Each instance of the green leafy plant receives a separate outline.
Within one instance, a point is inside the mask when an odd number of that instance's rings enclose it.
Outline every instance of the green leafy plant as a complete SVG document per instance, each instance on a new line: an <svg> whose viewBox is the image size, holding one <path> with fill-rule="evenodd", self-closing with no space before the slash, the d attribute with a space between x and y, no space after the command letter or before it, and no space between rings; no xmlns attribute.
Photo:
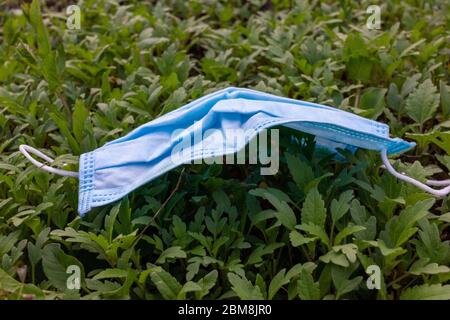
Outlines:
<svg viewBox="0 0 450 320"><path fill-rule="evenodd" d="M382 170L377 153L360 150L354 153L342 150L335 156L315 145L315 137L280 127L280 170L275 176L260 176L258 165L185 165L164 175L113 204L92 210L85 218L76 215L78 183L75 179L50 175L30 165L17 149L23 143L32 145L57 158L54 165L77 170L78 156L125 134L144 123L215 90L232 85L246 87L293 98L322 103L387 123L393 135L417 141L417 148L392 164L420 181L434 176L447 179L450 168L450 113L448 53L448 24L444 0L431 3L391 1L382 5L382 29L365 30L367 1L316 2L258 1L126 1L83 1L81 30L67 30L63 9L49 2L35 0L20 7L8 2L0 4L0 271L0 299L380 299L450 299L450 198L436 199L413 186L404 184ZM369 265L380 268L380 289L368 289ZM79 289L67 286L70 265L79 269Z"/></svg>

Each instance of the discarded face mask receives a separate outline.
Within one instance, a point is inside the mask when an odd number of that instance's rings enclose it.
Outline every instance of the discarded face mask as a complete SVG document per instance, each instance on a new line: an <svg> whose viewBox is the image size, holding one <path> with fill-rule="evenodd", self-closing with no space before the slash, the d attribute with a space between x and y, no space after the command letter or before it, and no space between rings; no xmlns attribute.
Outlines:
<svg viewBox="0 0 450 320"><path fill-rule="evenodd" d="M66 171L46 165L34 159L30 153L42 158L49 163L54 162L51 158L30 146L21 145L20 150L33 164L44 170L57 174L79 178L79 189L78 212L82 216L93 208L116 201L137 188L181 164L172 159L173 152L182 139L191 138L200 133L201 139L193 144L183 156L186 163L202 158L216 157L237 152L261 131L271 127L281 125L315 135L317 143L330 149L338 147L353 150L363 148L380 152L385 168L396 177L412 184L438 197L442 197L450 193L450 180L437 181L429 180L425 184L396 171L388 161L387 155L401 153L414 147L415 143L389 137L389 127L385 124L361 117L351 113L323 105L281 97L248 89L230 87L205 96L145 124L132 131L124 137L114 140L95 150L81 155L79 162L79 172ZM241 129L251 133L243 140L227 140L215 139L213 135L205 138L204 132L213 129L225 135L228 129ZM429 186L444 186L439 191Z"/></svg>

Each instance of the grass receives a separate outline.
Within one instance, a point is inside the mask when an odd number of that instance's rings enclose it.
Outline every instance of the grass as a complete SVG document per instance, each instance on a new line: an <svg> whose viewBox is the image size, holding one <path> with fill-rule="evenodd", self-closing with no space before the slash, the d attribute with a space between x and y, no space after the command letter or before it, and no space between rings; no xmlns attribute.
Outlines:
<svg viewBox="0 0 450 320"><path fill-rule="evenodd" d="M35 1L20 7L11 0L0 5L0 299L88 299L105 298L166 299L450 299L450 198L437 199L392 177L381 169L378 154L367 151L341 155L348 161L338 162L316 150L311 136L281 128L281 170L276 176L260 176L258 166L192 165L181 167L142 187L119 202L92 210L83 220L76 214L78 185L76 179L51 175L32 166L18 151L19 144L31 144L76 171L80 154L94 149L167 112L215 90L232 85L251 88L293 98L326 104L389 124L392 135L418 142L418 147L402 156L395 166L420 180L428 177L447 178L450 170L449 9L445 1L390 1L381 5L381 30L366 30L368 1L205 1L127 1L81 1L81 30L67 30L64 6ZM380 288L372 291L366 286L367 268L372 265L380 267ZM80 290L68 288L73 272L65 272L71 264L80 267Z"/></svg>

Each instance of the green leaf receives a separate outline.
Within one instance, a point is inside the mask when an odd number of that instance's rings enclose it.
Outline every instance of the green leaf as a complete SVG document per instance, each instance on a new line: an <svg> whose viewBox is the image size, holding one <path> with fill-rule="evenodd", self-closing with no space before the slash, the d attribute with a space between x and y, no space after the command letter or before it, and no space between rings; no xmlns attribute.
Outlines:
<svg viewBox="0 0 450 320"><path fill-rule="evenodd" d="M432 118L435 114L437 110L439 103L439 93L437 93L437 88L435 87L430 79L426 79L423 83L419 85L417 89L409 95L405 102L405 106L407 114L410 118L416 121L419 125L423 125L424 122Z"/></svg>
<svg viewBox="0 0 450 320"><path fill-rule="evenodd" d="M245 276L240 276L234 273L228 273L227 275L228 279L232 286L232 289L240 299L245 300L263 300L263 296L261 292L259 287L254 285L248 280L247 280Z"/></svg>
<svg viewBox="0 0 450 320"><path fill-rule="evenodd" d="M406 133L406 137L412 139L417 142L419 147L422 148L424 148L430 144L433 140L436 134L435 132L428 132L424 133Z"/></svg>
<svg viewBox="0 0 450 320"><path fill-rule="evenodd" d="M435 134L433 138L433 142L437 145L447 153L447 155L450 155L450 131L445 131L447 132L439 132Z"/></svg>
<svg viewBox="0 0 450 320"><path fill-rule="evenodd" d="M72 265L76 265L80 268L81 276L80 282L82 283L84 276L84 272L83 265L75 257L65 254L61 248L59 244L52 243L45 246L42 253L42 258L43 270L46 276L54 287L61 291L68 291L67 284L68 279L71 274L67 272L68 267Z"/></svg>
<svg viewBox="0 0 450 320"><path fill-rule="evenodd" d="M344 267L348 267L349 265L349 263L345 255L334 251L332 250L327 253L319 258L320 261L322 261L327 264L330 263L332 263L336 265Z"/></svg>
<svg viewBox="0 0 450 320"><path fill-rule="evenodd" d="M182 288L181 284L171 274L166 271L162 269L158 269L155 271L151 272L150 276L152 281L159 291L165 300L176 300Z"/></svg>
<svg viewBox="0 0 450 320"><path fill-rule="evenodd" d="M445 83L445 82L441 80L440 83L440 94L442 114L444 119L446 119L450 118L450 93L448 87Z"/></svg>
<svg viewBox="0 0 450 320"><path fill-rule="evenodd" d="M428 264L422 260L418 260L411 266L409 271L408 272L415 275L428 274L450 273L450 268L442 265L440 266L436 263L430 263Z"/></svg>
<svg viewBox="0 0 450 320"><path fill-rule="evenodd" d="M34 245L31 241L27 243L27 248L28 254L30 261L33 265L36 265L42 258L42 248L45 243L48 239L49 231L50 233L50 229L49 227L42 230L36 240L35 244ZM4 254L1 254L2 251L0 247L0 254L2 255ZM0 243L1 245L1 240Z"/></svg>
<svg viewBox="0 0 450 320"><path fill-rule="evenodd" d="M27 294L28 295L33 295L34 298L43 299L45 294L39 288L32 284L25 284L20 282L16 280L12 277L5 271L0 267L0 280L1 290L11 293L20 293L23 295Z"/></svg>
<svg viewBox="0 0 450 320"><path fill-rule="evenodd" d="M206 296L212 288L213 288L217 281L218 276L218 272L217 270L213 270L207 274L201 279L196 283L201 287L201 288L202 289L195 293L197 299L199 300Z"/></svg>
<svg viewBox="0 0 450 320"><path fill-rule="evenodd" d="M289 237L292 244L292 246L297 247L314 241L318 238L316 237L306 237L302 235L302 234L295 230L294 230L290 232Z"/></svg>
<svg viewBox="0 0 450 320"><path fill-rule="evenodd" d="M363 57L359 57L353 58L352 56L347 63L347 70L349 78L356 81L360 81L366 83L370 80L373 67L373 63L370 58Z"/></svg>
<svg viewBox="0 0 450 320"><path fill-rule="evenodd" d="M400 300L450 300L450 285L434 284L431 285L427 284L417 286L404 290L400 296Z"/></svg>
<svg viewBox="0 0 450 320"><path fill-rule="evenodd" d="M304 269L302 269L298 282L297 281L298 293L299 297L303 300L319 300L320 298L320 290L319 285L316 281L315 283L312 276L309 272Z"/></svg>
<svg viewBox="0 0 450 320"><path fill-rule="evenodd" d="M290 230L294 229L297 222L295 214L288 204L287 202L283 201L278 198L272 193L267 191L268 192L262 191L265 189L254 189L250 191L250 194L257 196L260 196L267 200L276 208L277 212L274 213L275 217L279 220L279 222Z"/></svg>
<svg viewBox="0 0 450 320"><path fill-rule="evenodd" d="M54 112L50 112L49 114L52 119L56 124L60 130L61 132L67 140L68 143L74 154L80 154L80 147L78 143L71 133L68 126L67 121L55 113Z"/></svg>
<svg viewBox="0 0 450 320"><path fill-rule="evenodd" d="M385 230L380 233L380 236L383 241L392 248L398 247L405 243L419 229L413 226L418 221L423 218L429 213L428 211L436 201L433 199L426 199L418 202L411 206L409 206L398 215L393 217L386 223Z"/></svg>
<svg viewBox="0 0 450 320"><path fill-rule="evenodd" d="M17 230L17 231L9 233L8 235L0 235L0 256L2 257L6 254L13 248L15 243L19 240L20 234L19 230Z"/></svg>
<svg viewBox="0 0 450 320"><path fill-rule="evenodd" d="M359 286L363 279L363 277L362 276L358 276L354 278L346 281L337 288L337 292L336 297L337 299L344 295L345 294L350 292L354 290Z"/></svg>
<svg viewBox="0 0 450 320"><path fill-rule="evenodd" d="M275 216L280 222L280 223L288 229L293 230L297 222L295 214L288 204L284 201L279 203L279 205L275 208L277 208L277 212L275 212Z"/></svg>
<svg viewBox="0 0 450 320"><path fill-rule="evenodd" d="M402 97L399 93L397 85L395 83L391 83L389 87L389 88L386 99L389 108L399 113L401 112L402 101Z"/></svg>
<svg viewBox="0 0 450 320"><path fill-rule="evenodd" d="M388 248L384 242L380 238L377 242L378 247L383 256L387 257L392 256L390 257L395 257L403 254L407 252L407 250L400 247L392 248Z"/></svg>
<svg viewBox="0 0 450 320"><path fill-rule="evenodd" d="M424 260L434 263L441 264L445 264L449 262L450 256L450 245L448 241L442 241L440 233L437 224L431 223L426 219L424 219L419 222L420 227L419 238L421 240L415 239L411 242L416 245L416 251L419 257Z"/></svg>
<svg viewBox="0 0 450 320"><path fill-rule="evenodd" d="M358 287L361 282L363 278L362 276L358 276L351 279L350 278L353 272L354 268L345 268L333 266L331 273L332 279L334 284L336 288L336 299L338 299L342 296L354 290Z"/></svg>
<svg viewBox="0 0 450 320"><path fill-rule="evenodd" d="M107 278L126 278L128 274L128 270L114 268L112 269L107 269L103 270L97 274L92 278L95 280L99 280Z"/></svg>
<svg viewBox="0 0 450 320"><path fill-rule="evenodd" d="M272 195L279 200L282 201L289 203L293 203L289 196L282 191L278 189L272 188L259 188L257 189L253 189L249 191L250 194L267 200L266 195L268 193Z"/></svg>
<svg viewBox="0 0 450 320"><path fill-rule="evenodd" d="M314 174L312 169L305 161L301 161L299 158L294 156L289 153L286 153L286 158L289 169L295 183L296 183L300 190L304 191L308 183L314 179Z"/></svg>
<svg viewBox="0 0 450 320"><path fill-rule="evenodd" d="M299 276L302 270L304 269L308 272L311 273L315 270L317 266L315 263L311 262L307 262L303 264L299 263L293 266L286 274L286 278L289 280L293 279Z"/></svg>
<svg viewBox="0 0 450 320"><path fill-rule="evenodd" d="M247 261L247 264L257 264L262 262L263 261L262 257L265 255L271 254L277 249L284 246L284 243L271 243L267 245L262 244L255 248L251 253Z"/></svg>
<svg viewBox="0 0 450 320"><path fill-rule="evenodd" d="M357 112L362 116L374 119L378 118L383 112L385 105L384 97L388 89L382 88L367 88L361 96L359 107L362 111Z"/></svg>
<svg viewBox="0 0 450 320"><path fill-rule="evenodd" d="M354 199L351 204L350 211L351 216L355 224L363 226L367 229L362 231L361 231L354 235L357 239L370 241L375 239L376 235L376 221L377 221L375 216L370 216L367 212L365 207L361 205L357 199Z"/></svg>
<svg viewBox="0 0 450 320"><path fill-rule="evenodd" d="M75 137L79 144L81 144L85 136L85 123L87 118L89 114L89 112L86 108L83 101L78 99L75 103L75 108L72 117L73 133Z"/></svg>
<svg viewBox="0 0 450 320"><path fill-rule="evenodd" d="M350 33L347 37L344 44L344 50L343 57L346 64L346 68L348 76L351 80L366 82L370 79L373 67L373 63L371 59L369 49L368 51L368 46L363 39L359 34Z"/></svg>
<svg viewBox="0 0 450 320"><path fill-rule="evenodd" d="M182 250L180 246L173 246L163 251L160 256L157 260L156 262L157 264L161 264L165 263L167 259L186 258L186 252Z"/></svg>
<svg viewBox="0 0 450 320"><path fill-rule="evenodd" d="M450 223L450 212L443 214L439 216L438 220L445 222Z"/></svg>
<svg viewBox="0 0 450 320"><path fill-rule="evenodd" d="M348 236L354 233L356 233L366 229L365 227L356 225L354 226L348 226L346 227L337 234L336 237L334 241L334 245L339 245L341 242L343 240Z"/></svg>
<svg viewBox="0 0 450 320"><path fill-rule="evenodd" d="M356 261L356 257L358 252L358 248L356 244L351 243L349 244L334 246L333 248L336 252L341 251L347 258L351 263L354 263Z"/></svg>
<svg viewBox="0 0 450 320"><path fill-rule="evenodd" d="M317 188L314 188L309 191L307 195L301 211L302 224L314 224L318 226L323 228L325 224L326 216L326 211L324 202Z"/></svg>
<svg viewBox="0 0 450 320"><path fill-rule="evenodd" d="M439 161L441 163L447 168L450 173L450 155L446 156L444 156L436 155L436 157Z"/></svg>
<svg viewBox="0 0 450 320"><path fill-rule="evenodd" d="M40 7L39 0L33 0L30 7L30 21L36 33L36 39L38 46L40 55L45 58L51 52L51 47L48 32L43 22L43 20Z"/></svg>
<svg viewBox="0 0 450 320"><path fill-rule="evenodd" d="M111 209L110 214L105 216L105 230L107 234L108 238L108 242L111 243L113 239L113 235L114 227L115 222L120 209L120 203L116 205Z"/></svg>
<svg viewBox="0 0 450 320"><path fill-rule="evenodd" d="M297 225L296 228L299 229L319 238L323 244L325 244L328 248L330 244L330 242L329 237L323 228L317 225L311 224L300 224L302 225Z"/></svg>
<svg viewBox="0 0 450 320"><path fill-rule="evenodd" d="M273 277L270 283L268 290L268 299L271 300L283 285L287 284L289 281L286 277L286 269L282 269Z"/></svg>
<svg viewBox="0 0 450 320"><path fill-rule="evenodd" d="M202 287L198 284L194 282L190 281L189 281L185 283L180 291L177 296L178 301L179 300L183 300L186 299L186 293L193 292L198 292L202 290Z"/></svg>
<svg viewBox="0 0 450 320"><path fill-rule="evenodd" d="M353 198L353 192L352 190L348 190L340 195L339 200L333 199L331 203L331 208L330 208L332 220L334 224L347 213L350 208L350 202Z"/></svg>

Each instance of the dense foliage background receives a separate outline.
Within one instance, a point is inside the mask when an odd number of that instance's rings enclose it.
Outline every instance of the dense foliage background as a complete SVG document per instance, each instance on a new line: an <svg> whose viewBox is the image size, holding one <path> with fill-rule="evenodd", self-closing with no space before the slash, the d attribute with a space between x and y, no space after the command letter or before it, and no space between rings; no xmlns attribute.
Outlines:
<svg viewBox="0 0 450 320"><path fill-rule="evenodd" d="M260 176L257 165L192 165L181 167L138 189L118 203L93 210L83 220L76 215L78 180L49 174L32 166L17 150L22 143L33 145L76 170L78 156L200 96L231 85L252 88L284 96L326 104L390 124L392 135L418 142L418 147L394 161L396 167L421 180L431 176L448 179L450 169L449 14L448 1L381 1L381 30L366 29L368 1L214 1L210 0L148 1L88 0L79 2L82 18L80 30L67 30L65 6L71 2L35 1L20 7L15 0L0 3L0 297L9 299L104 298L173 299L177 298L352 299L450 299L450 200L435 198L386 174L380 167L379 155L373 152L343 153L344 163L314 149L314 138L281 128L281 171L275 176ZM81 290L68 290L66 285L68 265L78 265L82 271ZM370 264L381 267L381 290L368 290L366 269Z"/></svg>

